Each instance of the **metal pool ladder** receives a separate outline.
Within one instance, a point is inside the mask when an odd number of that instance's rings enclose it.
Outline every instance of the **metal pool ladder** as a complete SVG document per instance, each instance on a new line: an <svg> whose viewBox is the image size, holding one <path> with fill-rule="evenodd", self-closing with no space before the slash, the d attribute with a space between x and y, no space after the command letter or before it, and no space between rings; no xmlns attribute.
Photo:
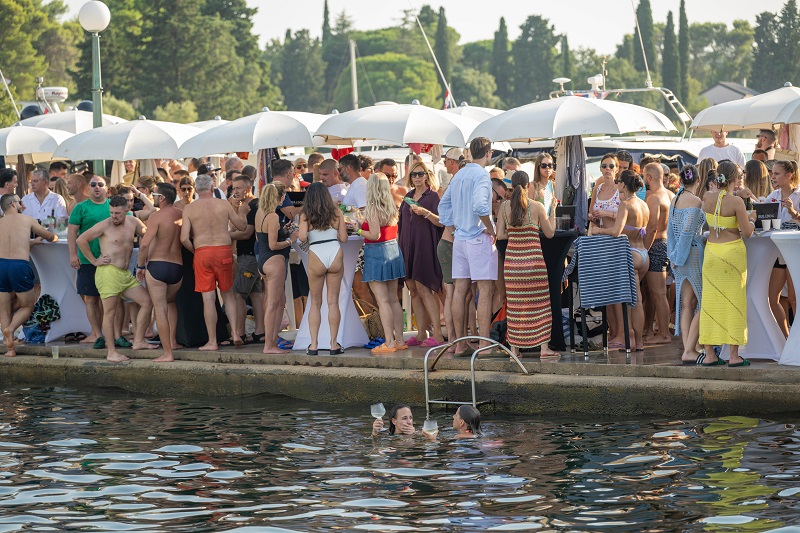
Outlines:
<svg viewBox="0 0 800 533"><path fill-rule="evenodd" d="M426 419L430 417L430 409L432 404L453 405L471 405L475 406L487 404L492 400L486 400L478 401L476 395L475 364L478 357L479 353L488 351L497 348L506 353L515 361L523 373L527 375L530 374L519 359L510 350L500 343L492 339L478 336L466 336L436 347L431 348L426 352L424 360L424 379L426 403ZM461 341L468 341L473 340L486 341L490 343L487 347L474 349L470 359L470 366L472 401L459 401L440 399L431 399L429 387L429 373L434 371L436 364L449 347ZM430 367L428 364L429 357L435 352L437 352Z"/></svg>

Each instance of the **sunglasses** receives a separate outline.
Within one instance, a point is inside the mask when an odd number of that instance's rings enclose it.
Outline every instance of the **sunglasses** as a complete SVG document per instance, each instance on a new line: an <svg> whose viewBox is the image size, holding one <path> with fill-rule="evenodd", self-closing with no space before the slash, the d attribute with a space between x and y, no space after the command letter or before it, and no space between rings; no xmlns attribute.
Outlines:
<svg viewBox="0 0 800 533"><path fill-rule="evenodd" d="M613 169L617 166L614 164L602 164L599 166L603 169L607 169L605 168L612 169Z"/></svg>
<svg viewBox="0 0 800 533"><path fill-rule="evenodd" d="M540 168L546 169L550 169L554 168L554 164L552 163L540 163Z"/></svg>
<svg viewBox="0 0 800 533"><path fill-rule="evenodd" d="M614 184L618 184L622 183L622 180L620 179L615 179L614 182Z"/></svg>
<svg viewBox="0 0 800 533"><path fill-rule="evenodd" d="M192 192L193 190L193 188L189 187L182 187L181 190L183 192Z"/></svg>
<svg viewBox="0 0 800 533"><path fill-rule="evenodd" d="M305 164L299 164L295 166L295 169L306 168L307 168L307 165Z"/></svg>
<svg viewBox="0 0 800 533"><path fill-rule="evenodd" d="M105 183L103 182L97 182L93 181L89 183L90 188L91 187L98 187L102 188L105 187Z"/></svg>
<svg viewBox="0 0 800 533"><path fill-rule="evenodd" d="M424 177L428 174L425 172L410 172L409 175L412 178L419 178Z"/></svg>
<svg viewBox="0 0 800 533"><path fill-rule="evenodd" d="M397 177L397 173L391 174L384 173L388 180L389 179L394 179Z"/></svg>

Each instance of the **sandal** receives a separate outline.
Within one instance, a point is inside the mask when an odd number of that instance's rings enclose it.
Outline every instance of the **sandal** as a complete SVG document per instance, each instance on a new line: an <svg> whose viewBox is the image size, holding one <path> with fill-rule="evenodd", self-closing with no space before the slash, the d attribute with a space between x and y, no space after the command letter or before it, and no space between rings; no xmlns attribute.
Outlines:
<svg viewBox="0 0 800 533"><path fill-rule="evenodd" d="M329 350L329 354L332 355L340 355L345 353L344 350L344 349L340 344L339 347L337 349L333 349Z"/></svg>
<svg viewBox="0 0 800 533"><path fill-rule="evenodd" d="M228 339L218 343L218 347L222 348L225 347L233 347L234 345L232 339Z"/></svg>
<svg viewBox="0 0 800 533"><path fill-rule="evenodd" d="M251 343L255 344L258 343L262 343L264 340L265 334L257 334L253 333L252 335L251 333ZM278 343L279 347L281 343L285 340L280 338L278 339Z"/></svg>
<svg viewBox="0 0 800 533"><path fill-rule="evenodd" d="M114 344L115 347L124 348L130 348L132 347L132 343L123 337L118 337L120 338L115 339Z"/></svg>
<svg viewBox="0 0 800 533"><path fill-rule="evenodd" d="M422 344L417 338L416 336L409 338L406 344L409 346L418 346Z"/></svg>
<svg viewBox="0 0 800 533"><path fill-rule="evenodd" d="M728 363L729 368L730 367L743 367L750 366L751 362L747 359L742 359L742 361L738 363Z"/></svg>
<svg viewBox="0 0 800 533"><path fill-rule="evenodd" d="M724 366L727 364L724 360L718 358L716 361L709 363L704 363L706 362L701 363L701 366L705 367ZM736 364L736 366L745 366L744 364L738 363L740 364ZM748 363L749 365L749 360Z"/></svg>
<svg viewBox="0 0 800 533"><path fill-rule="evenodd" d="M100 337L94 342L93 347L93 349L105 349L106 347L106 343L104 337Z"/></svg>
<svg viewBox="0 0 800 533"><path fill-rule="evenodd" d="M395 350L398 351L406 350L410 347L406 344L404 344L395 342Z"/></svg>
<svg viewBox="0 0 800 533"><path fill-rule="evenodd" d="M313 356L319 355L318 354L319 350L317 349L313 349L315 350L310 349L310 345L309 345L306 351L306 355Z"/></svg>
<svg viewBox="0 0 800 533"><path fill-rule="evenodd" d="M371 353L375 355L379 355L393 353L397 350L393 347L389 347L384 343L375 348L371 349Z"/></svg>
<svg viewBox="0 0 800 533"><path fill-rule="evenodd" d="M436 339L432 337L428 337L428 338L423 341L422 341L421 345L427 347L436 347L441 345Z"/></svg>

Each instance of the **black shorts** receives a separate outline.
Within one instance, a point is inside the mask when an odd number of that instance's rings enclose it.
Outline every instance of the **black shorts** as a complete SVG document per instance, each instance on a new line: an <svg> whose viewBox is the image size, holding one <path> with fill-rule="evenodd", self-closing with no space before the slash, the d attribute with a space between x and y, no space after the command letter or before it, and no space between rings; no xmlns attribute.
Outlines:
<svg viewBox="0 0 800 533"><path fill-rule="evenodd" d="M77 293L82 296L99 297L100 295L95 283L95 277L96 267L91 264L81 264L77 276Z"/></svg>
<svg viewBox="0 0 800 533"><path fill-rule="evenodd" d="M773 268L782 269L787 269L787 266L784 262L783 265L780 261L780 258L777 258L773 266Z"/></svg>
<svg viewBox="0 0 800 533"><path fill-rule="evenodd" d="M294 299L304 296L308 297L309 293L308 277L304 267L301 262L300 264L291 264L289 265L292 278L292 290Z"/></svg>
<svg viewBox="0 0 800 533"><path fill-rule="evenodd" d="M666 239L655 239L649 250L649 256L650 262L648 270L650 272L667 272L670 262L667 253L667 246Z"/></svg>

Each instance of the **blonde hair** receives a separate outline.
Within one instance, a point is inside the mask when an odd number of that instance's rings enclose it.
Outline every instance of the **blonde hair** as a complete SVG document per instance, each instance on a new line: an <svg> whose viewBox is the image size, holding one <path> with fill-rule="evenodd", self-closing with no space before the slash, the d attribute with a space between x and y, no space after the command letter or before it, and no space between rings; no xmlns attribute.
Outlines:
<svg viewBox="0 0 800 533"><path fill-rule="evenodd" d="M63 178L59 178L54 185L53 192L61 196L67 204L74 200L68 189L66 180Z"/></svg>
<svg viewBox="0 0 800 533"><path fill-rule="evenodd" d="M416 168L421 167L426 174L426 181L431 190L438 191L439 185L438 180L434 174L434 173L429 170L425 164L425 163L420 160L412 164L409 168L407 175L406 187L410 189L415 188L411 180L410 173L414 171Z"/></svg>
<svg viewBox="0 0 800 533"><path fill-rule="evenodd" d="M391 193L391 186L387 177L381 171L370 175L367 185L367 205L365 211L366 219L378 219L380 226L391 226L396 224L398 219L398 212Z"/></svg>
<svg viewBox="0 0 800 533"><path fill-rule="evenodd" d="M285 193L285 185L281 182L276 181L263 186L259 199L259 208L264 212L265 216L275 211L279 204L281 198Z"/></svg>

